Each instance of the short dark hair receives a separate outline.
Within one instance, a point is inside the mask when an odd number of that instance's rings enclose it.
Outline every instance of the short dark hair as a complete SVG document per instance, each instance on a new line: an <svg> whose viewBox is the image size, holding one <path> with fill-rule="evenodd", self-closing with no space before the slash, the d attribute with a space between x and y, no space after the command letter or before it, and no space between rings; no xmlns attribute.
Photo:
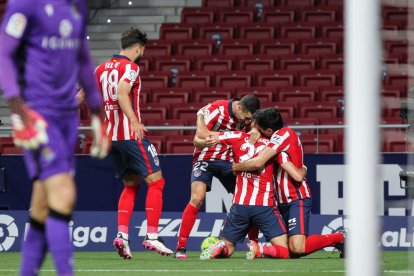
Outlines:
<svg viewBox="0 0 414 276"><path fill-rule="evenodd" d="M274 132L280 129L284 126L284 122L283 121L282 116L279 112L275 107L269 107L269 108L258 110L253 114L253 119L258 126L264 129L271 128Z"/></svg>
<svg viewBox="0 0 414 276"><path fill-rule="evenodd" d="M144 46L145 46L147 41L148 41L146 33L142 33L139 29L133 28L128 29L122 32L121 43L121 47L122 49L126 49L134 45L138 44Z"/></svg>
<svg viewBox="0 0 414 276"><path fill-rule="evenodd" d="M254 95L253 94L249 94L249 95L244 96L240 99L238 103L242 108L242 109L245 113L247 111L252 113L252 114L256 112L259 108L260 110L260 102L258 98Z"/></svg>

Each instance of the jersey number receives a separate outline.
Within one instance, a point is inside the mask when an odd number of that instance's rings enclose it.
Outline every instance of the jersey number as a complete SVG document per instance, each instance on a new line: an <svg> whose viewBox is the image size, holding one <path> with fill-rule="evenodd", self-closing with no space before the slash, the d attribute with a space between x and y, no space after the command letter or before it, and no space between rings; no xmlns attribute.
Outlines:
<svg viewBox="0 0 414 276"><path fill-rule="evenodd" d="M117 101L117 90L119 74L117 70L111 70L110 72L106 71L103 72L100 77L101 87L102 87L103 95L104 102L108 102L110 97L113 101Z"/></svg>
<svg viewBox="0 0 414 276"><path fill-rule="evenodd" d="M208 168L208 163L206 162L196 162L194 165L193 171L199 170L206 171L207 166Z"/></svg>

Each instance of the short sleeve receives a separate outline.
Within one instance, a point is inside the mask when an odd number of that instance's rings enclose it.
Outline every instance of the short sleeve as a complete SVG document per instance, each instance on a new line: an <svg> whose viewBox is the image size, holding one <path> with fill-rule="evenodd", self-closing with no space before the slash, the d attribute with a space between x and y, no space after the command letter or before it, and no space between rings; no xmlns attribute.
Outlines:
<svg viewBox="0 0 414 276"><path fill-rule="evenodd" d="M29 8L33 4L26 0L9 0L6 9L1 27L1 32L7 35L16 39L21 40L25 34L29 25L29 22L33 8Z"/></svg>
<svg viewBox="0 0 414 276"><path fill-rule="evenodd" d="M134 63L127 63L126 65L125 63L124 73L120 80L120 81L124 81L131 85L131 87L134 85L138 77L139 73L139 66Z"/></svg>
<svg viewBox="0 0 414 276"><path fill-rule="evenodd" d="M282 152L278 154L276 158L278 163L281 164L288 163L286 162L291 162L291 160L289 156L286 152Z"/></svg>

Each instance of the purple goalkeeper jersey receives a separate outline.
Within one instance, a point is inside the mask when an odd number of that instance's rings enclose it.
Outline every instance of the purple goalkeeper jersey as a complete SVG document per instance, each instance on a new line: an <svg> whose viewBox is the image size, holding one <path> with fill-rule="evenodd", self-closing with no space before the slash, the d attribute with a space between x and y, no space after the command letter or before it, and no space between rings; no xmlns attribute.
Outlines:
<svg viewBox="0 0 414 276"><path fill-rule="evenodd" d="M9 0L7 6L0 32L0 85L6 100L21 95L29 105L42 113L76 109L78 105L75 96L77 92L76 85L78 80L86 92L86 96L89 107L98 109L101 105L101 99L98 92L93 73L93 66L90 58L86 34L87 9L86 0Z"/></svg>

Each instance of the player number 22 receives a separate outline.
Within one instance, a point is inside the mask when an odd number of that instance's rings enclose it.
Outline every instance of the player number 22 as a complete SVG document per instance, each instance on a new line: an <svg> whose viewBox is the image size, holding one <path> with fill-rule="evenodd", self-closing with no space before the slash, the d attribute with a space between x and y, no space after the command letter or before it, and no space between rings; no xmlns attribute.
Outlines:
<svg viewBox="0 0 414 276"><path fill-rule="evenodd" d="M207 166L208 168L208 163L206 162L196 162L194 165L193 171L199 170L206 171Z"/></svg>

